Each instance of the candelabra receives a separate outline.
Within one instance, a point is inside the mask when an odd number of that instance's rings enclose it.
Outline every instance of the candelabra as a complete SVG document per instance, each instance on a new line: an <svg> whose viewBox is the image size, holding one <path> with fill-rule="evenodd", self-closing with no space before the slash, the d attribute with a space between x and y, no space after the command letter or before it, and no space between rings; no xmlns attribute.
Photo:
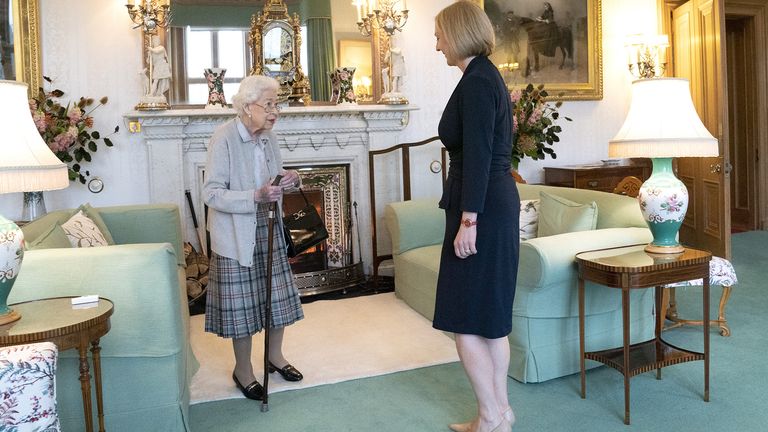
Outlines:
<svg viewBox="0 0 768 432"><path fill-rule="evenodd" d="M170 7L167 0L140 0L137 4L132 0L128 0L126 5L130 18L136 25L133 29L141 27L145 34L156 34L158 27L166 27L170 21Z"/></svg>
<svg viewBox="0 0 768 432"><path fill-rule="evenodd" d="M357 25L362 35L369 36L376 33L376 30L383 30L387 48L388 66L382 70L385 91L377 103L386 104L408 104L408 99L399 91L402 85L401 81L405 71L404 60L400 49L391 47L391 38L397 30L401 32L407 21L409 12L405 0L357 0L353 3L357 9ZM400 9L395 8L399 3Z"/></svg>
<svg viewBox="0 0 768 432"><path fill-rule="evenodd" d="M166 50L160 43L159 28L166 28L170 22L171 16L169 0L131 0L127 0L126 7L130 18L135 25L134 29L141 28L142 32L144 57L144 67L140 74L143 89L143 93L135 109L140 110L161 110L170 108L165 95L170 87L171 72Z"/></svg>
<svg viewBox="0 0 768 432"><path fill-rule="evenodd" d="M659 35L651 37L647 37L640 35L633 35L627 38L625 45L628 57L628 68L631 74L639 79L648 79L663 76L666 66L666 47L669 47L668 35Z"/></svg>

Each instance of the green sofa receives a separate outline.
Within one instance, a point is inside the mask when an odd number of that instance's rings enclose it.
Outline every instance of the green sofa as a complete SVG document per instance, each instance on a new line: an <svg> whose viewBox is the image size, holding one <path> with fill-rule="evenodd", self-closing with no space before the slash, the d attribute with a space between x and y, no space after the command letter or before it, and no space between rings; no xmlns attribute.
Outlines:
<svg viewBox="0 0 768 432"><path fill-rule="evenodd" d="M596 230L567 233L521 241L516 295L513 310L513 329L508 338L511 350L509 376L521 382L539 382L579 372L579 353L577 273L574 257L577 252L650 242L652 237L641 215L636 199L604 192L537 185L519 184L521 200L538 199L541 191L583 204L596 202L599 209ZM414 309L430 320L434 313L435 294L441 247L444 233L444 212L437 207L437 199L422 199L388 204L385 209L385 222L391 236L396 294ZM618 346L622 344L621 290L600 287L586 283L586 313L585 332L588 351ZM630 313L633 343L649 339L654 335L653 290L637 290L632 292ZM588 367L596 367L598 363L588 362Z"/></svg>
<svg viewBox="0 0 768 432"><path fill-rule="evenodd" d="M174 205L137 205L97 208L116 244L103 247L26 250L20 273L9 298L9 303L49 297L97 294L112 301L114 305L110 332L101 339L101 355L105 425L108 431L188 431L189 383L198 366L189 342L189 315L186 303L184 265L179 211ZM63 431L85 431L76 349L61 352L56 376L58 411ZM74 210L59 210L22 227L28 244L57 222L64 223Z"/></svg>

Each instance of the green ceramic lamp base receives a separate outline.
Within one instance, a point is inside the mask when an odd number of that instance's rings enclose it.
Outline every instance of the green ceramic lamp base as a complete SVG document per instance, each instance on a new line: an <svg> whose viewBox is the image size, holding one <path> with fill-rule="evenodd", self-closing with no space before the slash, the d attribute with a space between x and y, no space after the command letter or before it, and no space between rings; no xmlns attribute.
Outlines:
<svg viewBox="0 0 768 432"><path fill-rule="evenodd" d="M24 239L22 230L13 222L0 215L0 325L15 321L22 317L18 313L7 307L7 299L18 275L21 265L24 253Z"/></svg>
<svg viewBox="0 0 768 432"><path fill-rule="evenodd" d="M8 323L13 322L20 319L21 315L15 311L9 308L9 312L0 316L0 325L4 325Z"/></svg>
<svg viewBox="0 0 768 432"><path fill-rule="evenodd" d="M672 167L672 158L653 158L653 172L650 178L643 183L640 189L638 198L643 216L653 235L653 241L645 248L646 252L658 254L673 254L683 252L684 248L679 243L677 239L678 232L681 226L687 210L689 199L687 189L683 183L675 177Z"/></svg>

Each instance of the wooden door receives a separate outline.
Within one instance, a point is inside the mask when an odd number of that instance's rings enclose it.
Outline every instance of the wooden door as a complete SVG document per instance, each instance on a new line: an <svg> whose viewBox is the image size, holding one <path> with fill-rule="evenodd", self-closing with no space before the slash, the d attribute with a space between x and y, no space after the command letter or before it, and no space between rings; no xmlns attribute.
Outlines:
<svg viewBox="0 0 768 432"><path fill-rule="evenodd" d="M765 60L765 54L758 49L757 29L759 22L755 19L754 12L738 10L735 17L729 19L729 9L726 3L726 30L727 58L726 63L728 79L729 140L730 146L729 151L733 168L731 172L731 219L733 233L758 229L759 211L758 204L761 184L758 180L760 129L760 105L759 62Z"/></svg>
<svg viewBox="0 0 768 432"><path fill-rule="evenodd" d="M702 121L719 143L720 156L711 158L677 158L678 177L685 183L690 195L689 209L680 232L680 241L684 244L712 251L717 256L730 258L730 203L729 176L727 171L728 155L728 128L724 60L721 43L724 27L724 16L722 0L691 0L683 3L677 1L663 0L662 28L671 35L672 63L668 75L690 79L693 102Z"/></svg>

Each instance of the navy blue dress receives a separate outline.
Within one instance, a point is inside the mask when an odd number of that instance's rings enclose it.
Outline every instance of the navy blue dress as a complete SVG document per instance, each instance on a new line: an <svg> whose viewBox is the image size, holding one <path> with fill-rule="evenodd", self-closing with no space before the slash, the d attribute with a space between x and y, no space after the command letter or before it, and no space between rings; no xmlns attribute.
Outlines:
<svg viewBox="0 0 768 432"><path fill-rule="evenodd" d="M485 56L478 56L470 62L448 102L439 124L439 135L450 156L449 172L439 207L445 210L446 224L437 288L434 328L454 333L479 335L491 339L507 336L512 329L512 312L519 256L519 222L520 202L516 184L510 173L510 161L512 146L512 108L506 85L495 66ZM476 253L465 259L456 258L453 245L460 223L462 211L478 212Z"/></svg>

